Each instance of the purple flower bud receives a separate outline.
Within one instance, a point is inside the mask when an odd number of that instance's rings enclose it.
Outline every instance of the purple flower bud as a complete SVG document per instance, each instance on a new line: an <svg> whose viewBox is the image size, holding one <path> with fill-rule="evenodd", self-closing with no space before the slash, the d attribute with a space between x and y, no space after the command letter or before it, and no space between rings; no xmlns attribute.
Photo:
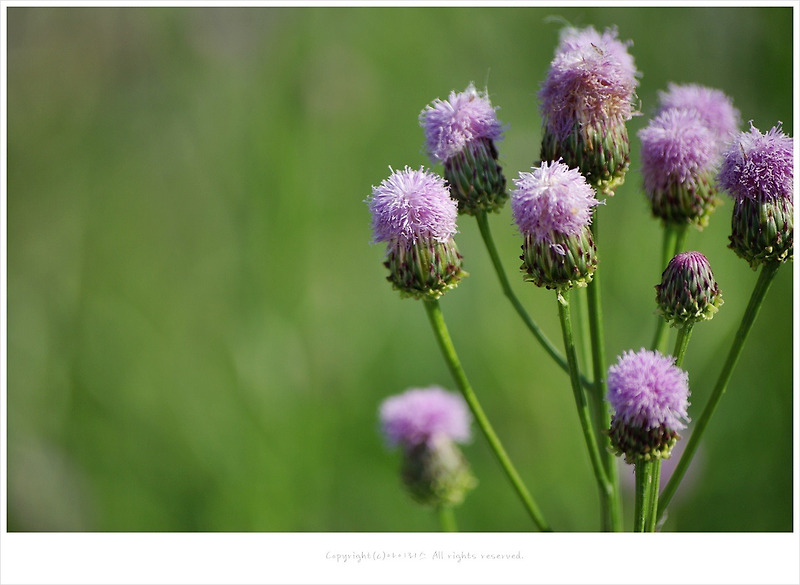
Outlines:
<svg viewBox="0 0 800 585"><path fill-rule="evenodd" d="M594 191L578 169L571 169L560 162L544 162L530 172L520 172L519 178L514 180L515 188L512 193L512 210L515 221L525 240L523 247L523 270L528 274L527 278L539 286L557 289L588 284L596 267L596 252L589 227L591 222L592 208L600 203L594 196Z"/></svg>
<svg viewBox="0 0 800 585"><path fill-rule="evenodd" d="M712 272L708 259L700 252L690 251L678 254L672 258L663 273L661 283L656 286L656 299L659 310L666 320L676 326L711 319L723 302L721 293Z"/></svg>
<svg viewBox="0 0 800 585"><path fill-rule="evenodd" d="M657 115L668 109L687 109L694 110L717 137L721 149L725 142L738 130L740 123L740 113L733 105L732 100L721 91L695 84L681 85L670 83L667 92L659 92L659 98L660 106L656 114Z"/></svg>
<svg viewBox="0 0 800 585"><path fill-rule="evenodd" d="M467 404L461 396L447 391L436 385L425 388L412 388L401 394L389 397L380 405L380 420L383 433L390 446L402 445L406 450L421 443L428 442L438 435L443 435L456 442L465 443L471 439L470 427L471 417Z"/></svg>
<svg viewBox="0 0 800 585"><path fill-rule="evenodd" d="M471 416L463 397L433 386L425 389L410 389L403 393L386 399L380 406L380 417L383 434L390 446L402 446L403 458L401 473L403 483L414 500L425 505L456 505L462 502L467 492L477 484L466 460L456 444L470 440L470 426Z"/></svg>
<svg viewBox="0 0 800 585"><path fill-rule="evenodd" d="M419 115L419 121L425 132L427 151L434 161L444 162L458 153L470 142L483 138L496 141L501 138L503 129L499 121L486 93L479 93L471 83L463 93L451 92L447 101L437 99L425 108Z"/></svg>
<svg viewBox="0 0 800 585"><path fill-rule="evenodd" d="M725 153L717 181L734 199L729 247L739 256L747 261L753 269L766 262L785 262L793 258L793 140L788 136L784 135L779 124L763 134L751 124L750 131L738 134Z"/></svg>
<svg viewBox="0 0 800 585"><path fill-rule="evenodd" d="M718 166L720 149L717 136L706 124L695 109L666 109L655 118L638 134L642 144L641 157L645 191L650 201L653 214L666 222L679 224L692 223L701 228L707 225L709 216L718 203L715 179Z"/></svg>
<svg viewBox="0 0 800 585"><path fill-rule="evenodd" d="M626 351L608 371L608 400L614 411L610 432L612 443L619 453L625 455L626 462L632 463L638 460L648 460L669 457L672 448L679 437L677 431L687 428L683 421L688 420L689 392L687 373L674 365L674 358L664 356L658 352L642 349L637 353Z"/></svg>
<svg viewBox="0 0 800 585"><path fill-rule="evenodd" d="M718 178L720 184L737 201L747 198L759 202L769 201L782 198L793 202L793 140L783 133L780 125L772 128L763 135L752 123L749 132L740 132L725 152Z"/></svg>
<svg viewBox="0 0 800 585"><path fill-rule="evenodd" d="M630 43L618 41L616 29L608 29L601 35L593 27L581 30L569 28L564 31L546 78L539 91L540 105L544 128L541 153L542 160L557 160L561 157L571 167L578 167L590 183L607 194L613 194L613 189L623 181L629 164L630 147L625 122L634 115L633 101L635 88L638 84L634 60L627 50Z"/></svg>

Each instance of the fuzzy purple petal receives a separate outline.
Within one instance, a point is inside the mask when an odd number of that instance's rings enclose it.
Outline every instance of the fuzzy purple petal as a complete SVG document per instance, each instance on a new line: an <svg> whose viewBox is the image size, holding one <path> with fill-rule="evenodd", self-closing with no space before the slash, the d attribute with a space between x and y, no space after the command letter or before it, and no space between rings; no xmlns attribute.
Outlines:
<svg viewBox="0 0 800 585"><path fill-rule="evenodd" d="M591 124L605 121L622 122L629 120L633 115L633 96L638 82L633 58L627 51L629 44L618 41L616 29L609 29L600 35L593 27L581 30L569 28L564 31L547 75L539 92L541 114L550 132L563 139L571 132L576 125Z"/></svg>
<svg viewBox="0 0 800 585"><path fill-rule="evenodd" d="M732 100L721 91L695 84L681 85L670 83L666 92L659 92L659 100L660 106L656 115L668 109L690 109L696 111L705 124L712 130L721 141L727 141L739 128L741 121L739 111L733 105Z"/></svg>
<svg viewBox="0 0 800 585"><path fill-rule="evenodd" d="M469 142L481 138L496 140L501 138L503 129L490 102L486 93L479 93L471 83L463 93L451 92L448 99L444 101L437 99L425 108L419 115L419 121L425 132L427 151L432 160L444 162L462 150Z"/></svg>
<svg viewBox="0 0 800 585"><path fill-rule="evenodd" d="M520 172L519 178L514 179L515 188L512 193L511 205L515 222L522 234L530 234L538 241L550 241L550 233L557 232L567 235L577 235L585 227L591 224L592 208L600 203L594 196L594 191L578 169L569 169L567 165L559 161L544 162L538 167L532 168L532 172Z"/></svg>
<svg viewBox="0 0 800 585"><path fill-rule="evenodd" d="M782 198L793 202L793 139L782 132L780 124L763 134L751 124L750 130L738 134L725 152L718 178L719 185L727 191L737 200L749 199L759 202L764 202Z"/></svg>
<svg viewBox="0 0 800 585"><path fill-rule="evenodd" d="M645 189L651 193L668 191L671 186L692 183L702 174L714 172L718 159L719 150L716 136L708 127L696 111L683 109L670 109L664 111L651 121L647 127L639 131L638 135L642 143L641 158Z"/></svg>
<svg viewBox="0 0 800 585"><path fill-rule="evenodd" d="M608 400L614 411L616 418L627 425L648 430L663 425L674 432L687 427L683 422L688 420L687 410L689 405L688 373L674 365L675 357L668 357L656 352L642 349L637 353L628 350L608 370Z"/></svg>
<svg viewBox="0 0 800 585"><path fill-rule="evenodd" d="M432 386L427 388L416 388L410 389L401 394L387 398L380 406L379 413L382 431L389 445L394 446L399 444L409 448L440 436L445 436L456 442L463 443L469 441L471 436L470 428L471 416L468 406L461 396L447 391L437 386Z"/></svg>
<svg viewBox="0 0 800 585"><path fill-rule="evenodd" d="M449 190L443 178L432 172L422 169L414 170L407 167L401 171L395 171L377 187L373 187L372 194L368 201L372 217L373 242L399 242L407 244L414 243L420 238L429 238L441 242L447 242L456 233L457 203L450 197Z"/></svg>

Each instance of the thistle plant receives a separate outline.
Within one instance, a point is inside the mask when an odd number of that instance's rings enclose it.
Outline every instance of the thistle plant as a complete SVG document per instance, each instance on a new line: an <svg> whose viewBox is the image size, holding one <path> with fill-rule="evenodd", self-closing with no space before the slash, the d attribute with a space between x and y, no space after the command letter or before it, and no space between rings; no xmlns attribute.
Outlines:
<svg viewBox="0 0 800 585"><path fill-rule="evenodd" d="M453 507L470 505L465 495L477 487L481 470L472 470L458 445L470 439L470 416L479 428L536 529L552 530L502 444L469 381L444 320L440 299L459 285L466 275L455 239L459 216L474 216L505 296L548 356L567 373L601 509L600 528L608 532L624 529L616 454L636 470L634 531L658 530L733 373L744 343L779 267L793 258L793 143L778 124L764 134L754 127L740 133L740 113L724 92L697 84L670 84L659 96L648 124L639 131L641 168L630 171L631 145L626 124L638 113L636 93L640 76L630 52L633 42L620 40L616 29L564 28L538 95L543 134L537 160L531 168L517 173L509 192L497 144L511 129L499 121L487 91L479 92L471 82L463 92L451 91L446 100L434 99L416 116L424 135L424 149L433 165L442 165L443 177L426 169L396 171L374 188L367 201L372 217L373 243L386 243L387 279L402 297L422 302L443 360L461 396L433 387L412 389L386 399L380 406L381 427L388 444L402 450L401 481L412 498L439 511L443 530L455 530ZM631 205L611 195L635 171L652 214L664 231L652 312L658 316L653 348L623 352L609 368L606 364L604 323L598 278L604 267L597 231L598 210L607 205ZM716 316L724 302L708 258L699 250L682 251L688 227L702 232L723 202L726 191L733 201L729 247L760 274L713 390L701 411L689 401L689 370L684 366L693 327ZM553 291L564 350L556 349L514 293L490 231L489 218L502 214L509 198L513 221L521 237L521 280ZM690 419L695 426L663 491L659 487L661 461L668 459ZM590 339L574 335L571 310L586 293ZM591 355L591 365L582 373L578 358L579 350ZM670 327L678 331L671 354L664 347ZM617 225L608 233L624 233Z"/></svg>

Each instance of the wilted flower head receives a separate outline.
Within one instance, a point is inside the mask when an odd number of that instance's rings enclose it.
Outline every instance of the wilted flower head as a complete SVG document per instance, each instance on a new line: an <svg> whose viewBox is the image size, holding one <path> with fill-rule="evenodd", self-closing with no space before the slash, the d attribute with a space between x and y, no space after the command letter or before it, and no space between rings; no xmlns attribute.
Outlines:
<svg viewBox="0 0 800 585"><path fill-rule="evenodd" d="M670 83L666 92L659 92L659 101L660 105L657 114L669 109L686 109L695 111L702 120L718 139L721 148L728 139L738 130L740 123L740 113L733 105L732 100L721 91L696 84L688 84L682 85Z"/></svg>
<svg viewBox="0 0 800 585"><path fill-rule="evenodd" d="M632 98L638 82L633 58L627 50L631 43L618 40L616 28L608 29L601 34L592 27L577 29L571 27L562 31L561 40L547 76L539 92L542 114L549 130L562 139L572 132L575 126L607 119L629 120L633 114Z"/></svg>
<svg viewBox="0 0 800 585"><path fill-rule="evenodd" d="M532 172L520 172L518 179L514 179L515 188L512 194L512 210L515 221L521 233L531 235L535 241L553 243L553 234L576 235L591 223L592 208L601 203L594 197L594 191L577 169L571 169L565 164L559 161L541 163L539 167L532 168Z"/></svg>
<svg viewBox="0 0 800 585"><path fill-rule="evenodd" d="M608 370L608 400L614 411L611 427L612 442L619 452L624 453L629 463L640 459L667 458L678 437L677 431L686 428L689 390L687 373L674 365L674 358L664 356L658 352L642 349L637 353L628 350Z"/></svg>
<svg viewBox="0 0 800 585"><path fill-rule="evenodd" d="M421 238L444 242L452 238L457 231L456 225L457 213L456 203L451 199L444 179L434 173L423 169L415 170L406 167L401 171L395 171L377 187L373 187L371 196L368 201L372 216L373 242L394 242L414 243Z"/></svg>
<svg viewBox="0 0 800 585"><path fill-rule="evenodd" d="M736 200L748 199L761 203L778 199L785 199L793 202L793 140L783 133L780 124L763 134L751 123L750 130L738 134L725 152L718 178L720 184Z"/></svg>
<svg viewBox="0 0 800 585"><path fill-rule="evenodd" d="M630 143L625 123L634 115L634 92L638 82L633 57L626 51L631 42L624 43L618 40L616 29L608 29L602 34L590 27L582 30L569 28L562 32L561 40L539 93L543 127L541 159L547 161L563 159L570 167L576 167L601 194L612 195L617 186L623 182L629 165Z"/></svg>
<svg viewBox="0 0 800 585"><path fill-rule="evenodd" d="M460 395L449 392L437 386L424 388L412 388L401 394L387 398L380 406L380 420L383 433L388 443L392 446L400 445L407 449L432 440L438 436L445 436L456 442L464 443L470 440L470 428L471 416L466 403Z"/></svg>
<svg viewBox="0 0 800 585"><path fill-rule="evenodd" d="M720 149L717 136L706 124L695 109L665 109L638 133L642 144L641 155L645 191L650 201L653 214L668 222L679 223L694 223L701 227L707 223L707 218L718 202L715 185L715 178L718 166Z"/></svg>
<svg viewBox="0 0 800 585"><path fill-rule="evenodd" d="M701 253L694 250L677 254L672 258L663 273L661 283L656 286L656 301L660 312L668 322L678 326L703 320L710 320L723 302L721 292L712 272L708 259Z"/></svg>
<svg viewBox="0 0 800 585"><path fill-rule="evenodd" d="M424 129L426 140L426 148L432 159L444 162L459 152L471 141L482 138L497 140L501 138L503 129L497 118L495 109L491 104L487 94L478 92L471 83L464 92L451 92L448 99L444 101L437 99L425 108L419 115L420 124Z"/></svg>

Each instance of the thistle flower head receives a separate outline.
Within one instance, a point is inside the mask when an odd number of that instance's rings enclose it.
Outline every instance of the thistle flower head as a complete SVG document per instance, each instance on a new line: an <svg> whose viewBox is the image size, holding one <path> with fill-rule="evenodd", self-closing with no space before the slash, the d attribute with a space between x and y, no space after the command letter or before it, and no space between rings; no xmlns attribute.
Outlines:
<svg viewBox="0 0 800 585"><path fill-rule="evenodd" d="M695 181L699 175L710 170L714 170L716 149L715 136L700 117L696 111L684 109L670 109L664 111L652 120L648 126L639 131L642 147L641 156L645 187L648 192L667 191L674 185Z"/></svg>
<svg viewBox="0 0 800 585"><path fill-rule="evenodd" d="M653 429L662 425L671 430L679 430L687 428L683 421L688 419L687 410L689 403L688 373L674 365L675 358L662 355L658 352L642 349L638 352L626 351L608 370L608 400L615 413L615 418L628 425L646 430Z"/></svg>
<svg viewBox="0 0 800 585"><path fill-rule="evenodd" d="M543 162L529 173L521 172L518 179L514 180L516 186L512 194L512 210L515 221L524 238L522 260L522 268L526 279L537 285L561 291L574 286L587 286L596 268L596 250L589 227L591 222L592 208L600 203L594 196L594 191L578 169L571 169L561 161L553 162Z"/></svg>
<svg viewBox="0 0 800 585"><path fill-rule="evenodd" d="M751 123L750 130L737 135L724 153L722 165L718 177L719 184L737 201L748 199L760 203L782 199L793 203L793 143L792 138L784 134L780 124L763 134Z"/></svg>
<svg viewBox="0 0 800 585"><path fill-rule="evenodd" d="M542 113L547 129L560 140L565 139L574 129L576 125L594 124L600 121L610 120L624 122L633 116L633 95L638 82L633 58L627 50L631 43L618 40L616 28L608 29L601 34L592 27L584 29L567 28L562 33L560 42L546 78L539 92Z"/></svg>
<svg viewBox="0 0 800 585"><path fill-rule="evenodd" d="M669 223L692 223L701 228L705 226L711 213L719 202L715 181L719 161L720 149L718 137L706 124L697 111L692 109L675 108L662 111L638 134L642 144L641 157L645 191L650 201L653 214Z"/></svg>
<svg viewBox="0 0 800 585"><path fill-rule="evenodd" d="M373 242L395 242L408 245L415 243L421 239L444 243L450 240L456 232L457 204L450 198L448 189L444 179L434 173L423 169L415 170L406 167L401 171L395 171L377 187L373 187L371 196L368 200L372 218Z"/></svg>
<svg viewBox="0 0 800 585"><path fill-rule="evenodd" d="M656 299L659 310L666 320L677 326L711 319L723 302L719 287L714 277L708 259L701 253L694 250L677 254L672 258L663 273L661 283L656 286Z"/></svg>
<svg viewBox="0 0 800 585"><path fill-rule="evenodd" d="M503 128L499 121L486 93L478 92L471 83L464 92L451 92L447 100L436 99L419 114L419 121L425 132L427 153L435 161L444 162L460 152L468 143L481 138L496 140L501 139Z"/></svg>
<svg viewBox="0 0 800 585"><path fill-rule="evenodd" d="M721 148L723 143L729 139L738 129L740 124L740 112L733 105L732 100L721 91L696 84L688 84L682 85L670 83L666 92L659 92L659 107L657 115L668 109L686 109L695 111L706 125L717 137Z"/></svg>
<svg viewBox="0 0 800 585"><path fill-rule="evenodd" d="M637 353L628 350L608 370L608 400L614 411L611 423L610 435L612 444L618 452L625 455L626 462L631 463L641 460L668 458L672 448L679 438L677 431L686 428L689 389L687 373L674 365L675 358L664 356L658 352L642 349Z"/></svg>
<svg viewBox="0 0 800 585"><path fill-rule="evenodd" d="M539 167L532 168L532 172L519 172L519 178L514 179L515 188L512 193L512 211L516 224L523 235L531 235L536 242L546 241L553 244L553 234L577 235L591 223L592 208L600 203L594 196L594 191L577 169L571 169L561 161L541 162Z"/></svg>
<svg viewBox="0 0 800 585"><path fill-rule="evenodd" d="M401 394L387 398L381 405L379 411L382 431L390 446L400 445L407 449L433 441L436 437L443 436L453 441L463 443L470 440L470 429L471 415L463 397L447 391L437 386L424 388L412 388Z"/></svg>

